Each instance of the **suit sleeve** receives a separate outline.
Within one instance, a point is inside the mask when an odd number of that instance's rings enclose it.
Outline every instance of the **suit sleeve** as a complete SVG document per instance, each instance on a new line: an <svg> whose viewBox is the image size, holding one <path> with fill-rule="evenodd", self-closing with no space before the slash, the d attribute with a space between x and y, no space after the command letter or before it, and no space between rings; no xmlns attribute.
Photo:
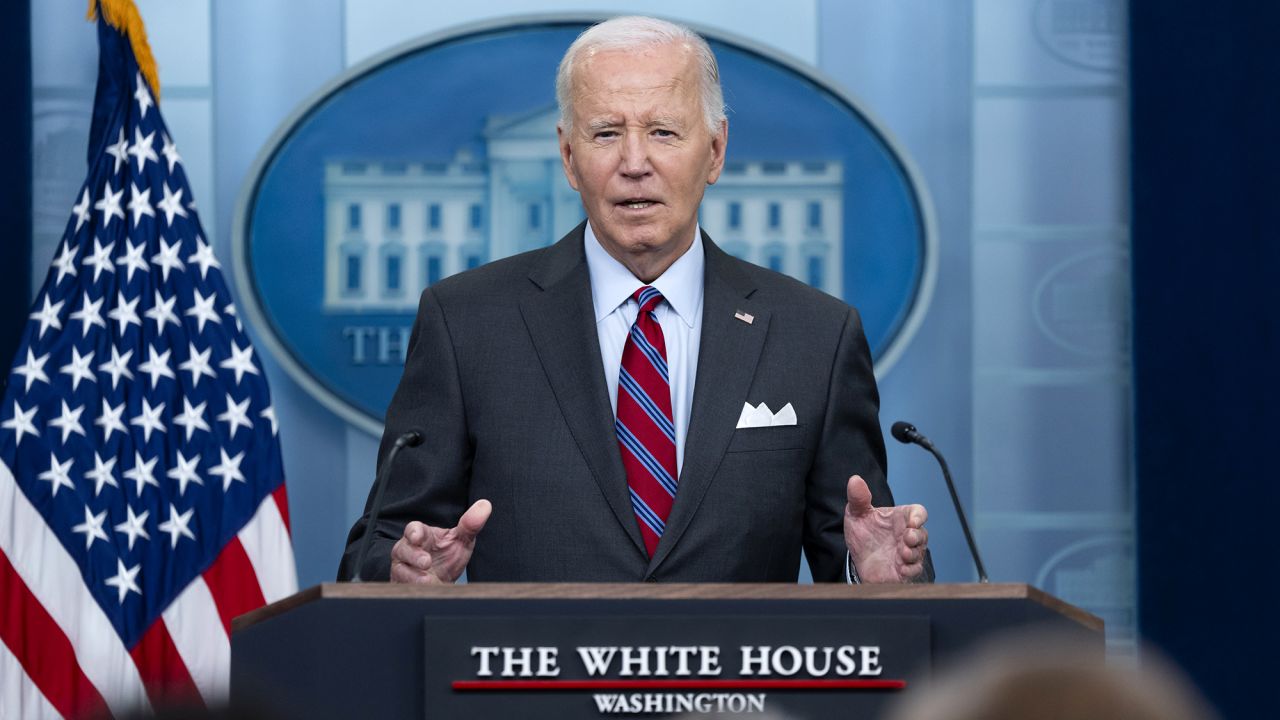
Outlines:
<svg viewBox="0 0 1280 720"><path fill-rule="evenodd" d="M473 449L468 435L458 367L444 312L435 294L429 287L422 295L400 383L387 410L384 433L379 450L378 470L397 437L411 429L420 429L425 440L421 446L401 451L389 476L382 510L361 575L368 580L388 580L391 548L402 536L404 526L414 519L437 527L452 527L467 507ZM339 581L351 578L360 542L368 524L375 487L371 488L363 516L352 526L338 572Z"/></svg>
<svg viewBox="0 0 1280 720"><path fill-rule="evenodd" d="M873 505L892 506L894 501L887 482L887 458L879 417L879 398L869 349L857 310L850 308L835 354L829 381L827 403L820 437L806 485L804 547L814 580L818 582L845 582L847 551L842 530L848 479L854 473L863 477L871 490ZM927 559L925 577L933 579L931 561Z"/></svg>

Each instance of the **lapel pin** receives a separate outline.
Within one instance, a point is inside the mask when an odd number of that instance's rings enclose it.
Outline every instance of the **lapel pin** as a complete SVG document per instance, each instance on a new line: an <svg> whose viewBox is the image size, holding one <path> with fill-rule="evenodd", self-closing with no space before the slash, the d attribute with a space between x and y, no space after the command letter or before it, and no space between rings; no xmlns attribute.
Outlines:
<svg viewBox="0 0 1280 720"><path fill-rule="evenodd" d="M734 317L739 320L749 325L753 323L754 319L754 316L739 310L740 311L736 311Z"/></svg>

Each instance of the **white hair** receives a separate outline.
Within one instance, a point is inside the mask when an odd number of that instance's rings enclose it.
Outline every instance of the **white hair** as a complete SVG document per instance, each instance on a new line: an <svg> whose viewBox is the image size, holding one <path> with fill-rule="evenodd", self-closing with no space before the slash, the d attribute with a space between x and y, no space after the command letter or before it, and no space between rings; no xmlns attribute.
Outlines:
<svg viewBox="0 0 1280 720"><path fill-rule="evenodd" d="M670 44L682 45L694 54L699 67L699 98L707 128L714 136L726 118L717 62L707 42L695 32L684 26L654 18L639 16L625 16L604 21L585 30L569 47L559 65L556 78L556 95L560 113L560 124L567 130L572 129L573 115L573 81L580 59L601 51L634 50Z"/></svg>

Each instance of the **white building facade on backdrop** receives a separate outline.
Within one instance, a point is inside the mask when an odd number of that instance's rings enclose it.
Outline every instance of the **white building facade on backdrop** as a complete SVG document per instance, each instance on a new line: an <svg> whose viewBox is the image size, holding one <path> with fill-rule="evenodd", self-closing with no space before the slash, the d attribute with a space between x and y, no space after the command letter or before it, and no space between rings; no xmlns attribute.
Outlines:
<svg viewBox="0 0 1280 720"><path fill-rule="evenodd" d="M491 116L484 130L484 161L463 148L448 163L392 160L334 159L325 162L325 257L324 308L326 312L415 312L421 290L445 277L492 260L552 244L585 218L580 199L564 178L555 134L556 112L553 108L513 117ZM701 226L730 254L786 274L838 297L842 296L843 166L837 161L729 161L718 183L707 191L700 213Z"/></svg>

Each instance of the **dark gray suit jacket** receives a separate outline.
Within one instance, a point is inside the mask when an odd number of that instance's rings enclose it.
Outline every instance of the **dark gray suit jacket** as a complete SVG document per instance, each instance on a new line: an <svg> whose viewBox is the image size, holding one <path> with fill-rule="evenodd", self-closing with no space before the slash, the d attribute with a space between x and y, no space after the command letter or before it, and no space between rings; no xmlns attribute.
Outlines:
<svg viewBox="0 0 1280 720"><path fill-rule="evenodd" d="M389 552L409 520L450 528L473 500L488 498L494 513L478 539L467 573L471 581L587 581L796 582L802 546L816 581L843 581L846 554L842 526L847 478L857 472L869 482L876 505L892 505L871 360L857 312L838 300L787 277L735 259L703 236L706 262L702 335L685 456L674 506L653 559L647 557L630 501L604 376L583 244L583 225L555 245L494 262L435 284L422 294L404 373L387 413L382 458L396 437L414 427L424 431L424 445L401 453L389 481L384 509L362 575L369 580L389 577ZM799 419L794 427L735 429L745 401L778 410L791 402ZM352 527L338 577L349 578L368 518L367 513ZM754 317L750 324L734 317L738 310Z"/></svg>

